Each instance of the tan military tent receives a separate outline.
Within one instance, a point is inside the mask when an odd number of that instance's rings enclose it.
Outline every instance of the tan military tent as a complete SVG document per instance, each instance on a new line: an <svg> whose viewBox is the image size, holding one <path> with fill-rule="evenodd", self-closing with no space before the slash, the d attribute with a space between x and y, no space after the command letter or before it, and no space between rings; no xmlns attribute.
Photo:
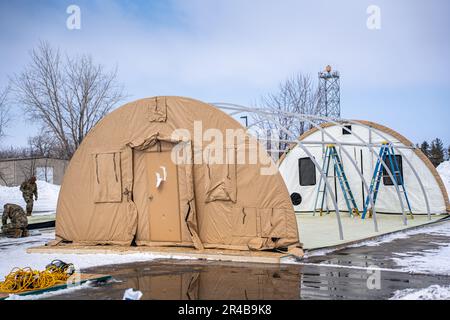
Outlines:
<svg viewBox="0 0 450 320"><path fill-rule="evenodd" d="M198 249L207 248L220 248L242 250L257 250L287 248L294 253L301 253L296 220L288 191L278 171L271 174L262 174L265 167L274 165L264 150L255 163L238 161L236 154L242 151L248 156L253 147L252 138L227 140L219 150L226 154L223 164L213 153L214 161L210 161L211 152L217 153L217 135L228 136L229 130L243 130L242 126L231 117L210 105L187 98L175 97L158 97L139 100L125 105L108 115L93 128L74 155L66 172L58 200L56 224L56 243L63 241L86 245L108 244L125 245L172 246L194 246Z"/></svg>

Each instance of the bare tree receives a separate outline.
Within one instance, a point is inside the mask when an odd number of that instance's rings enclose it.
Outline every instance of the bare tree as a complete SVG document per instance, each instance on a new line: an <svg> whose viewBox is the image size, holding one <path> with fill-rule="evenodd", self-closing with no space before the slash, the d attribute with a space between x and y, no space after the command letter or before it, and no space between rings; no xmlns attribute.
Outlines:
<svg viewBox="0 0 450 320"><path fill-rule="evenodd" d="M270 152L275 158L281 154L286 148L288 144L282 140L292 140L294 137L281 129L282 127L287 128L298 137L310 128L309 124L294 117L287 116L279 112L288 112L298 114L308 114L315 115L319 114L319 108L318 104L319 98L319 93L317 88L314 84L310 75L296 74L280 84L277 92L269 94L261 98L261 102L259 107L270 110L274 113L275 121L267 121L263 116L253 116L255 121L260 123L256 126L271 134L270 139L277 139L279 143L268 143L268 148L279 152Z"/></svg>
<svg viewBox="0 0 450 320"><path fill-rule="evenodd" d="M0 140L4 137L5 133L5 129L7 126L10 120L10 111L7 100L9 89L9 87L7 87L2 90L0 90Z"/></svg>
<svg viewBox="0 0 450 320"><path fill-rule="evenodd" d="M39 157L47 157L45 158L53 157L58 158L58 154L59 150L57 140L51 135L47 133L43 133L36 136L32 137L28 139L28 143L30 152L30 156Z"/></svg>
<svg viewBox="0 0 450 320"><path fill-rule="evenodd" d="M10 146L9 148L5 148L0 150L0 159L4 159L21 158L25 158L30 156L29 148L25 147L16 147Z"/></svg>
<svg viewBox="0 0 450 320"><path fill-rule="evenodd" d="M8 186L10 186L9 182L6 176L3 171L0 170L0 181L1 181L3 185Z"/></svg>
<svg viewBox="0 0 450 320"><path fill-rule="evenodd" d="M5 129L7 126L10 120L10 110L7 102L7 98L9 90L8 86L2 90L0 90L0 142L5 135ZM3 184L7 185L7 179L5 173L4 173L2 168L0 168L0 181L4 183Z"/></svg>
<svg viewBox="0 0 450 320"><path fill-rule="evenodd" d="M36 158L30 158L29 161L25 162L20 166L19 167L24 178L27 180L36 175Z"/></svg>
<svg viewBox="0 0 450 320"><path fill-rule="evenodd" d="M29 138L27 147L11 147L0 150L0 159L26 159L29 161L21 161L17 168L26 179L27 179L38 174L37 165L37 159L41 158L40 163L42 164L39 173L44 175L40 177L48 181L50 167L48 166L49 158L62 158L62 153L55 138L48 134L43 133L33 137ZM7 170L3 172L0 166L0 184L9 185L11 180L6 174Z"/></svg>
<svg viewBox="0 0 450 320"><path fill-rule="evenodd" d="M30 120L38 123L42 126L42 130L53 135L60 146L65 152L65 157L69 158L78 147L91 128L101 119L120 101L124 98L123 89L117 82L117 68L112 71L106 71L102 65L95 64L89 55L84 55L73 57L66 56L62 58L60 51L54 49L46 42L41 42L39 46L31 52L31 62L22 73L13 77L12 81L15 94L19 103L24 106L24 111Z"/></svg>
<svg viewBox="0 0 450 320"><path fill-rule="evenodd" d="M53 168L48 166L49 162L49 158L61 158L62 156L61 151L55 138L47 133L43 133L28 139L29 148L31 157L39 158L37 157L43 158L40 163L42 166L38 168L34 165L34 170L29 170L30 172L34 171L34 175L36 175L38 179L50 182L49 179L50 172L53 172Z"/></svg>

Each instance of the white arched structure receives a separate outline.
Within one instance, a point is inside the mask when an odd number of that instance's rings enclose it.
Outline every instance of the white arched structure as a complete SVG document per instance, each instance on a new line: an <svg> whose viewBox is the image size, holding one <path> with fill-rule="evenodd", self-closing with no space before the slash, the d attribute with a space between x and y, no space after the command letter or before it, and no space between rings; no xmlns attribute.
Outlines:
<svg viewBox="0 0 450 320"><path fill-rule="evenodd" d="M347 175L359 209L363 211L363 204L367 196L371 179L373 174L373 166L379 159L386 174L394 184L387 187L381 186L377 202L373 210L373 218L374 230L378 233L377 213L397 213L401 215L404 226L408 225L407 214L407 207L405 198L390 169L378 154L382 143L388 142L393 147L395 154L402 159L402 167L405 183L412 208L413 214L426 214L430 221L433 214L444 214L450 211L447 193L438 173L423 153L404 137L390 129L371 122L329 118L303 114L296 114L282 111L248 107L226 103L213 103L218 107L226 111L233 116L239 116L243 114L257 114L261 120L249 126L257 126L262 122L268 121L290 137L283 142L290 143L290 147L280 160L280 170L290 192L302 192L302 203L294 208L299 213L312 214L318 186L299 186L298 160L300 156L310 158L316 169L317 182L320 177L324 178L325 174L322 169L323 151L327 144L334 144L338 149ZM344 229L341 219L342 212L348 211L340 189L336 184L336 180L328 178L325 182L325 187L329 195L327 205L330 210L336 212L336 216L340 239L344 240ZM291 117L301 122L307 123L312 129L300 137L296 137L290 128L282 126L279 122L280 114L284 117ZM370 206L373 207L373 199L369 196ZM416 221L414 225L420 223Z"/></svg>
<svg viewBox="0 0 450 320"><path fill-rule="evenodd" d="M322 162L323 150L326 144L333 144L337 139L341 146L353 155L354 161L358 163L359 169L351 165L346 157L341 158L358 207L362 210L367 192L360 185L360 175L356 171L362 173L367 182L371 180L373 173L373 169L377 160L373 153L368 150L370 146L378 150L383 142L388 141L394 146L395 152L402 164L402 175L411 206L413 214L445 214L449 209L448 195L442 182L437 172L425 155L403 136L391 129L375 123L364 121L348 121L343 123L349 130L344 131L341 126L330 123L321 124L321 128L335 139L329 139L324 135L322 130L313 129L302 135L299 139L301 144L308 147L310 152L317 161ZM315 186L300 186L298 179L298 159L307 156L296 146L292 146L286 155L281 159L280 170L290 191L300 193L305 200L300 205L295 207L297 212L307 212L313 209L315 196ZM375 206L378 213L397 214L404 213L404 208L398 200L398 196L394 185L385 185L383 180L379 190L378 198ZM336 197L340 210L345 211L345 202L338 187ZM361 142L356 136L363 139L365 143ZM295 162L297 169L293 170Z"/></svg>

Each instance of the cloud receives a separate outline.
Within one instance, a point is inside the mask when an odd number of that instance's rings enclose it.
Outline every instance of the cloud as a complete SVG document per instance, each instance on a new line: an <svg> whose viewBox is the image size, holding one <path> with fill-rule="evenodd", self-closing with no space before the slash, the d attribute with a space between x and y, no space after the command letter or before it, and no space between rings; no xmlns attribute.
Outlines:
<svg viewBox="0 0 450 320"><path fill-rule="evenodd" d="M417 24L418 14L407 2L381 1L382 27L381 31L371 31L366 28L366 1L348 1L345 6L340 3L319 1L315 3L296 1L243 1L229 0L223 1L170 1L171 15L152 12L152 8L147 8L149 14L140 13L139 19L123 5L112 1L81 2L82 18L82 31L70 31L65 28L65 5L45 9L38 13L28 12L29 16L22 14L17 20L16 11L9 20L9 27L17 33L22 40L6 50L16 57L17 45L22 53L25 46L35 44L38 39L47 39L69 52L91 52L95 58L109 65L118 64L122 76L127 79L137 78L161 81L182 86L227 84L231 81L244 85L270 87L288 75L298 70L315 73L327 63L331 63L343 71L348 85L363 86L401 86L426 82L431 83L448 79L444 75L438 80L438 71L450 65L445 58L449 52L449 46L420 29L430 29L430 21L422 16L423 24ZM435 5L433 19L438 20L446 16L439 13L442 9Z"/></svg>
<svg viewBox="0 0 450 320"><path fill-rule="evenodd" d="M209 101L227 101L249 104L262 94L276 89L278 83L293 73L300 71L315 74L328 63L341 71L343 86L351 101L362 91L381 92L386 90L440 86L447 87L450 83L447 73L450 68L448 32L450 26L446 14L450 5L446 1L428 2L393 1L381 0L376 2L381 7L382 30L372 31L366 28L367 8L373 1L360 0L336 1L307 1L223 0L209 1L205 0L139 1L84 1L54 1L34 3L24 2L1 3L0 41L6 44L0 52L0 69L6 73L0 75L0 85L5 82L6 75L19 71L27 61L27 52L41 39L46 40L70 54L90 52L95 60L109 67L118 66L120 78L133 98L165 94L186 95ZM81 7L82 29L71 31L65 28L66 7L73 2ZM356 105L348 105L350 113L356 110Z"/></svg>

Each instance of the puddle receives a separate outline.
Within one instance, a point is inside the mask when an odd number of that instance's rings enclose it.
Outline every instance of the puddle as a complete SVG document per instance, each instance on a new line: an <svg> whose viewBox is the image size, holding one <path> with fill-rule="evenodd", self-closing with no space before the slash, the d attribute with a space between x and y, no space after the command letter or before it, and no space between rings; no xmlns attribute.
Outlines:
<svg viewBox="0 0 450 320"><path fill-rule="evenodd" d="M450 268L447 251L450 250L450 223L428 229L411 232L406 236L377 244L363 244L306 258L301 264L272 265L193 260L161 260L95 267L83 270L84 272L109 274L113 276L114 281L70 292L62 292L47 299L121 299L126 289L140 290L143 294L142 299L180 299L185 300L226 299L247 300L284 299L288 300L305 299L387 299L398 297L430 296L429 292L440 292L438 296L442 296L440 288L436 289L436 284L446 289L450 284ZM381 268L374 271L373 267Z"/></svg>
<svg viewBox="0 0 450 320"><path fill-rule="evenodd" d="M284 299L288 300L307 299L389 299L399 290L424 288L436 283L450 284L450 278L445 276L439 277L427 275L415 275L393 271L380 271L380 287L376 289L369 289L367 285L368 279L373 273L362 269L354 269L336 268L328 266L306 265L276 265L254 264L240 265L235 263L190 261L157 260L153 261L111 266L98 267L85 270L86 272L107 273L113 275L114 281L97 286L52 296L50 299L122 299L124 291L129 288L143 292L143 299L207 300L212 299L226 300L230 299L247 300Z"/></svg>

